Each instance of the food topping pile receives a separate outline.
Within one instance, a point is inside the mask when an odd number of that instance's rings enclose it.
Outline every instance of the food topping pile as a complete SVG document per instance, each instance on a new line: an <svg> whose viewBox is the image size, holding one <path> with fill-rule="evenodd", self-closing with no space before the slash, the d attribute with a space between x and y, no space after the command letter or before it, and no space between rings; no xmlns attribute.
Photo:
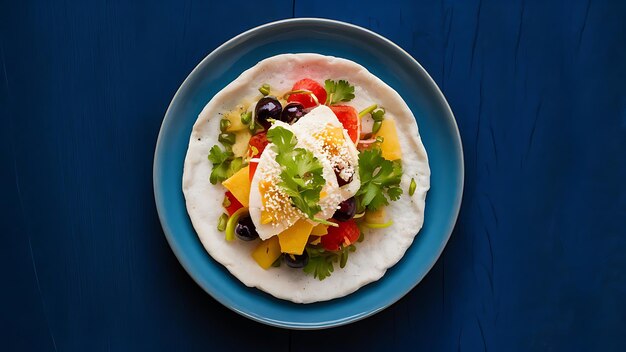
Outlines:
<svg viewBox="0 0 626 352"><path fill-rule="evenodd" d="M385 109L374 103L360 112L348 103L354 99L355 88L348 81L327 79L323 85L307 77L294 83L290 91L276 94L268 84L261 84L258 95L252 102L243 102L234 109L222 114L220 121L219 145L215 145L209 150L208 159L213 165L209 181L213 184L221 184L226 189L223 202L224 213L218 219L218 230L225 232L225 240L258 241L251 254L259 266L267 270L284 264L291 268L302 268L303 272L321 280L331 275L337 264L341 269L347 264L350 252L357 251L358 242L364 241L363 227L384 228L392 224L385 211L385 206L401 197L402 156L394 119L385 117ZM415 180L410 180L409 196L415 191Z"/></svg>

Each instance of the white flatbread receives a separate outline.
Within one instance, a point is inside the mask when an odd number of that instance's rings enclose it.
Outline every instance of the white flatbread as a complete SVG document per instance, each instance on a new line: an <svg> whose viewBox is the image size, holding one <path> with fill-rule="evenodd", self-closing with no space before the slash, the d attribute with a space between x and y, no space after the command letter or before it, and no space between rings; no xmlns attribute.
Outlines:
<svg viewBox="0 0 626 352"><path fill-rule="evenodd" d="M283 54L265 59L243 73L213 97L199 115L192 132L184 165L183 188L188 213L195 229L204 247L213 258L224 266L245 285L258 288L278 298L300 303L309 303L328 300L348 295L363 286L381 278L387 270L400 260L423 224L426 193L430 186L430 172L426 151L421 141L414 116L398 93L363 67L349 60L315 54ZM384 229L366 229L364 241L356 245L357 251L352 253L345 268L340 269L337 264L331 276L321 281L296 269L292 269L284 265L266 270L257 265L250 254L258 242L226 241L223 232L219 232L216 227L218 217L223 213L222 202L225 190L223 186L210 184L209 179L212 165L207 158L210 148L218 142L220 114L232 110L244 99L252 99L260 95L257 89L264 83L270 84L273 92L287 92L296 81L306 77L322 83L327 79L348 80L355 88L355 98L348 103L359 111L374 103L384 107L386 111L385 118L395 120L402 149L403 176L401 186L404 191L400 199L386 207L387 214L393 221L393 225ZM411 178L415 179L417 187L413 196L407 195Z"/></svg>

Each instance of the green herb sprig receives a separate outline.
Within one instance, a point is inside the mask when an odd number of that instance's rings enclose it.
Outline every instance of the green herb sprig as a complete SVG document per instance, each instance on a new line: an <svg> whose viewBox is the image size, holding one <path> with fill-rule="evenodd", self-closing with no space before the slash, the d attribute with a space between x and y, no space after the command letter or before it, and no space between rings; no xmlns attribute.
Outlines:
<svg viewBox="0 0 626 352"><path fill-rule="evenodd" d="M412 178L410 184L408 192L410 196L413 196L415 192L417 184L414 178Z"/></svg>
<svg viewBox="0 0 626 352"><path fill-rule="evenodd" d="M326 105L332 105L336 104L340 102L347 102L351 100L355 97L354 92L354 86L350 85L349 81L343 80L335 81L327 79L324 84L325 89L327 93Z"/></svg>
<svg viewBox="0 0 626 352"><path fill-rule="evenodd" d="M290 131L282 127L278 126L269 130L267 136L268 140L273 144L273 149L277 153L276 160L282 168L280 176L281 180L278 184L281 188L289 197L292 204L301 211L310 219L318 221L324 221L314 217L321 209L319 205L320 193L325 183L323 176L323 167L319 160L308 150L301 148L296 148L297 140L294 134Z"/></svg>
<svg viewBox="0 0 626 352"><path fill-rule="evenodd" d="M388 198L393 201L398 200L403 191L399 186L402 174L402 165L400 160L391 161L383 158L380 149L363 150L359 156L359 174L361 182L361 186L356 195L360 206L370 210L376 210L389 204Z"/></svg>
<svg viewBox="0 0 626 352"><path fill-rule="evenodd" d="M259 92L264 96L266 96L270 94L270 90L271 88L269 84L265 83L259 88Z"/></svg>
<svg viewBox="0 0 626 352"><path fill-rule="evenodd" d="M334 264L338 262L340 268L344 268L347 262L350 252L356 251L356 247L354 245L344 246L338 251L328 251L322 248L315 246L309 246L306 247L307 254L309 255L309 260L307 264L303 269L305 273L310 274L321 281L331 275L334 270Z"/></svg>
<svg viewBox="0 0 626 352"><path fill-rule="evenodd" d="M223 150L217 145L214 145L210 150L208 157L208 159L213 165L209 180L213 184L217 184L218 182L222 182L230 177L243 166L243 161L241 157L235 158L233 151Z"/></svg>

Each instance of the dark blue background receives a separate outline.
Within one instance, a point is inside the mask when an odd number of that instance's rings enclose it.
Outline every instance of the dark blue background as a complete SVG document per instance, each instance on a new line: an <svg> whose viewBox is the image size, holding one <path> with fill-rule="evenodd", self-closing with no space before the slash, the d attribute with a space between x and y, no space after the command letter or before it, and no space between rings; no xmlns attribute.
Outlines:
<svg viewBox="0 0 626 352"><path fill-rule="evenodd" d="M626 349L626 72L626 4L622 1L332 1L221 1L142 1L0 2L0 134L1 156L0 335L4 350L119 350L132 349L312 351L329 350L613 350ZM152 163L157 134L168 103L184 78L206 54L234 35L262 23L294 16L330 17L367 27L395 41L421 62L444 92L457 118L465 149L466 177L464 199L457 226L442 257L421 284L399 302L376 316L345 327L315 332L289 331L264 326L236 315L209 297L182 269L167 244L158 221L152 193Z"/></svg>

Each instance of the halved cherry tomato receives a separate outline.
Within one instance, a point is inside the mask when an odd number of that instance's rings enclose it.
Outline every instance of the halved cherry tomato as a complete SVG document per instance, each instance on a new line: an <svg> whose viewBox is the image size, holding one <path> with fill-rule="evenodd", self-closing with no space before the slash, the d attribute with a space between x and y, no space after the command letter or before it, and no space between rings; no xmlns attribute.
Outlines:
<svg viewBox="0 0 626 352"><path fill-rule="evenodd" d="M305 78L298 81L293 85L292 90L307 90L312 92L316 97L319 103L320 104L324 104L327 98L327 93L323 86L317 82L309 78ZM312 97L308 94L291 94L288 99L289 102L298 102L302 104L304 108L308 108L313 107L317 105Z"/></svg>
<svg viewBox="0 0 626 352"><path fill-rule="evenodd" d="M360 231L356 223L353 219L343 222L337 222L338 227L329 226L327 229L328 233L320 238L323 248L330 251L335 251L339 250L341 245L349 245L357 241L360 235Z"/></svg>
<svg viewBox="0 0 626 352"><path fill-rule="evenodd" d="M234 196L230 191L226 191L225 194L225 204L223 204L225 209L229 216L230 216L239 209L243 207L243 206Z"/></svg>
<svg viewBox="0 0 626 352"><path fill-rule="evenodd" d="M261 132L251 137L249 143L248 152L251 158L259 157L263 151L269 142L268 143L267 136L267 132Z"/></svg>
<svg viewBox="0 0 626 352"><path fill-rule="evenodd" d="M330 107L344 127L347 131L352 141L356 144L358 143L360 132L360 120L358 116L358 113L354 107L343 105L335 105Z"/></svg>

